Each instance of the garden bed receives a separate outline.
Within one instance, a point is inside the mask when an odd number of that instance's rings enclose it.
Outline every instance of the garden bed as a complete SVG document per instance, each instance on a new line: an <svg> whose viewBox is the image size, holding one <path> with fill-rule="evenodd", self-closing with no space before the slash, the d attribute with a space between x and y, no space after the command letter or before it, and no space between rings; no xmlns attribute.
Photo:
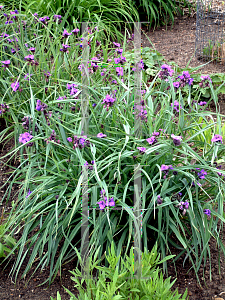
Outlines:
<svg viewBox="0 0 225 300"><path fill-rule="evenodd" d="M0 272L0 295L1 299L38 299L49 300L50 296L56 297L56 292L59 291L63 300L67 300L69 296L64 290L62 286L63 285L76 295L76 291L70 278L69 270L72 270L76 264L76 260L62 267L62 278L58 275L52 285L47 290L47 285L38 287L36 286L47 279L49 271L47 267L41 274L38 272L31 278L30 282L25 285L36 265L35 264L24 280L18 280L16 287L7 275L13 263L13 260L6 269ZM224 257L221 257L221 265L222 273L221 278L219 278L217 266L218 264L217 250L215 241L210 241L212 268L212 282L210 281L207 270L205 275L206 283L208 288L206 290L202 276L202 267L199 274L203 288L201 289L198 285L193 271L190 271L188 275L186 274L191 265L187 260L184 267L182 266L184 255L177 261L177 280L172 289L178 288L180 293L184 293L185 289L188 288L188 292L191 300L204 299L212 299L215 295L219 295L223 299L224 294L222 294L225 287L225 276L222 275L225 268L224 261ZM157 50L163 54L168 61L174 60L181 67L185 67L193 52L193 47L187 48L184 54L182 51L184 45L187 45L187 35L189 39L188 43L193 46L194 40L194 34L190 35L190 30L194 31L193 22L194 18L182 18L177 18L172 31L165 32L164 27L158 29L148 35L156 46ZM11 197L5 206L5 199L2 206L7 213L12 207L12 201L18 191L18 185L15 185ZM6 145L2 145L0 155L3 156L9 152L15 144L13 138ZM11 169L6 167L2 171L0 180L2 184L9 178L7 174ZM206 74L217 73L219 69L210 63L205 70ZM173 266L169 266L168 271L169 276L176 278ZM220 101L221 113L225 112L224 100L222 95ZM25 268L25 264L29 263L26 257L24 264L19 273L18 279ZM190 64L192 67L202 64L196 61ZM215 113L215 107L211 105L209 109ZM179 254L178 250L172 249L175 251L171 254ZM149 46L145 39L143 46ZM18 165L16 162L11 166L16 168ZM179 35L183 40L178 39ZM173 33L176 32L176 37ZM3 123L2 128L5 127ZM168 38L170 42L168 44Z"/></svg>

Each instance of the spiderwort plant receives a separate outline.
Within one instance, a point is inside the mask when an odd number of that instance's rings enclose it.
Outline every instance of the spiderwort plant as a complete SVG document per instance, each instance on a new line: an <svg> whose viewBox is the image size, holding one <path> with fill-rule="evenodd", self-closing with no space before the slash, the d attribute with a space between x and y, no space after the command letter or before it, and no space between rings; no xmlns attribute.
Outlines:
<svg viewBox="0 0 225 300"><path fill-rule="evenodd" d="M197 273L202 261L210 251L208 244L208 236L203 225L206 221L204 209L209 209L217 219L207 225L211 234L217 237L221 248L225 252L217 230L218 220L224 221L222 207L224 191L224 171L218 168L224 147L220 133L211 136L210 151L200 152L195 138L208 130L204 128L190 136L190 129L198 125L199 117L207 113L202 104L203 111L197 111L187 102L182 93L187 86L192 90L192 78L185 70L182 75L176 73L171 66L163 64L153 79L145 73L146 59L138 59L136 66L132 65L132 52L126 49L126 39L123 46L116 41L112 44L98 36L98 31L93 28L89 28L88 42L91 49L88 72L90 83L86 85L88 92L89 134L82 133L83 104L81 95L84 90L82 83L83 71L87 68L81 58L84 39L80 31L73 28L57 26L57 22L64 18L33 14L31 18L27 17L27 36L21 37L22 31L18 31L17 23L13 24L14 32L8 25L2 30L0 42L3 48L6 39L13 35L12 49L17 49L17 43L22 50L11 53L11 48L7 48L2 54L2 69L3 79L0 92L2 101L9 108L1 114L9 119L18 137L16 151L19 147L26 152L30 150L30 160L22 154L20 167L16 171L24 185L24 191L19 194L17 205L13 208L14 220L9 226L13 234L19 230L22 237L16 242L20 250L13 269L13 276L28 256L28 251L23 252L25 246L33 250L24 273L26 275L37 257L40 261L40 265L50 266L49 282L56 276L61 264L76 256L71 245L75 238L80 239L83 179L85 170L88 174L89 215L92 233L90 237L90 244L97 248L100 244L107 248L114 237L118 251L123 250L127 253L133 239L129 227L135 216L132 210L134 199L134 163L141 166L143 218L142 222L144 247L149 248L148 235L158 242L163 256L170 247L170 235L174 234L178 239L176 246L187 252ZM138 71L143 71L143 86L139 92L141 103L134 102L134 89L136 85L134 74ZM142 133L137 139L134 135L134 127L136 120L141 123ZM173 89L172 82L179 79L179 85L186 83L183 88ZM216 161L218 165L211 163L214 148L218 148ZM217 212L211 207L211 203L218 204ZM43 252L44 246L48 247L48 256ZM190 225L190 232L185 232L186 225ZM54 42L55 37L61 41L60 45ZM30 44L34 36L38 43ZM148 56L156 54L147 49ZM33 192L23 201L29 190ZM205 257L199 256L199 247ZM9 78L7 74L8 70L12 73ZM195 259L189 254L194 252ZM65 238L62 247L60 242ZM33 177L37 184L33 185ZM170 90L165 89L170 85Z"/></svg>

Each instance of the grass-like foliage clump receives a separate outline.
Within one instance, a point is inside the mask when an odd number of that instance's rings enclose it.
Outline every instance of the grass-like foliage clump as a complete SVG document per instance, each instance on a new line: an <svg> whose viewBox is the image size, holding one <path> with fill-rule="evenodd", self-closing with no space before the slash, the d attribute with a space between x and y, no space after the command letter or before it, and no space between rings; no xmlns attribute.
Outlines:
<svg viewBox="0 0 225 300"><path fill-rule="evenodd" d="M151 249L156 240L163 259L170 253L171 245L176 247L190 259L197 275L202 262L210 258L209 239L216 239L220 251L225 252L220 236L223 223L224 179L225 172L221 168L224 158L222 119L217 106L217 95L222 85L215 90L210 76L201 76L198 81L192 73L193 69L180 70L177 66L170 66L164 63L162 56L154 49L144 48L138 52L133 43L137 37L125 29L123 44L106 39L101 23L85 26L77 23L72 27L66 26L60 15L39 16L32 14L26 15L16 10L10 11L1 6L1 90L0 114L7 121L7 128L1 132L1 142L15 136L15 149L6 155L11 158L19 153L20 164L11 177L5 198L9 199L13 183L20 184L20 191L11 211L5 231L11 230L12 235L22 233L20 238L7 256L5 262L17 249L17 256L11 273L17 277L25 258L30 257L22 276L27 274L35 262L36 270L49 268L49 283L54 279L63 264L77 256L76 249L81 250L79 242L88 237L95 250L102 245L97 257L114 242L117 253L127 254L133 241L133 225L138 233L137 242L142 239L144 248ZM81 237L85 200L88 194L89 233ZM214 115L205 109L214 100L218 112ZM209 90L210 99L202 99L204 89ZM165 272L168 264L164 260L163 267ZM142 236L138 230L142 225ZM200 120L207 125L202 127Z"/></svg>

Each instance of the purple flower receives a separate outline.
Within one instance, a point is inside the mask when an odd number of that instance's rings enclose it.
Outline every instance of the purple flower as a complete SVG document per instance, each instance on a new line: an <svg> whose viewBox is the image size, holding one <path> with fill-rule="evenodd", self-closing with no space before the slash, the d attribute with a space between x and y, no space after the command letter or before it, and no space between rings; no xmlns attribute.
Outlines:
<svg viewBox="0 0 225 300"><path fill-rule="evenodd" d="M33 47L32 47L27 50L30 51L33 53L35 52L35 48Z"/></svg>
<svg viewBox="0 0 225 300"><path fill-rule="evenodd" d="M150 144L151 145L157 142L156 138L154 137L156 136L153 136L145 140Z"/></svg>
<svg viewBox="0 0 225 300"><path fill-rule="evenodd" d="M208 209L204 209L203 213L204 211L204 215L205 213L207 216L211 216L211 211Z"/></svg>
<svg viewBox="0 0 225 300"><path fill-rule="evenodd" d="M105 190L104 189L100 191L100 194L103 195L105 194Z"/></svg>
<svg viewBox="0 0 225 300"><path fill-rule="evenodd" d="M5 71L6 68L7 67L10 65L10 62L11 64L10 60L5 60L7 61L1 61L2 65L2 68L3 66Z"/></svg>
<svg viewBox="0 0 225 300"><path fill-rule="evenodd" d="M118 76L123 76L123 68L121 67L116 67L116 71Z"/></svg>
<svg viewBox="0 0 225 300"><path fill-rule="evenodd" d="M105 207L106 206L104 201L102 200L96 203L99 204L99 207L102 211Z"/></svg>
<svg viewBox="0 0 225 300"><path fill-rule="evenodd" d="M215 134L211 140L213 142L221 142L222 144L222 136L218 134Z"/></svg>
<svg viewBox="0 0 225 300"><path fill-rule="evenodd" d="M49 78L51 75L49 71L45 72L47 71L43 70L44 71L44 75L46 79L46 82L50 81L49 80Z"/></svg>
<svg viewBox="0 0 225 300"><path fill-rule="evenodd" d="M174 71L171 67L171 66L164 64L161 66L161 69L164 71L160 71L159 76L159 78L164 79L169 76L172 76L174 72Z"/></svg>
<svg viewBox="0 0 225 300"><path fill-rule="evenodd" d="M107 112L110 106L111 107L112 107L114 103L116 100L117 99L115 99L108 94L107 94L105 98L105 100L104 98L102 104L106 104L104 106L105 109L107 106Z"/></svg>
<svg viewBox="0 0 225 300"><path fill-rule="evenodd" d="M206 103L208 102L203 101L201 101L197 104L201 106L208 104Z"/></svg>
<svg viewBox="0 0 225 300"><path fill-rule="evenodd" d="M107 197L105 197L105 200L106 206L115 206L115 202L113 197L110 198L108 202Z"/></svg>
<svg viewBox="0 0 225 300"><path fill-rule="evenodd" d="M80 30L77 28L76 28L72 30L72 33L75 35L77 35Z"/></svg>
<svg viewBox="0 0 225 300"><path fill-rule="evenodd" d="M200 179L205 179L205 177L207 174L207 172L203 169L198 173L197 173Z"/></svg>
<svg viewBox="0 0 225 300"><path fill-rule="evenodd" d="M30 62L34 60L34 55L28 55L27 57L26 55L24 59Z"/></svg>
<svg viewBox="0 0 225 300"><path fill-rule="evenodd" d="M42 103L41 100L37 99L36 108L36 110L41 111L42 107Z"/></svg>
<svg viewBox="0 0 225 300"><path fill-rule="evenodd" d="M68 137L67 140L68 142L72 142L72 138L70 137Z"/></svg>
<svg viewBox="0 0 225 300"><path fill-rule="evenodd" d="M162 204L163 200L164 199L160 197L162 196L158 195L157 198L157 203L158 205Z"/></svg>
<svg viewBox="0 0 225 300"><path fill-rule="evenodd" d="M18 89L20 85L18 81L16 82L11 84L11 86L14 92L16 92Z"/></svg>
<svg viewBox="0 0 225 300"><path fill-rule="evenodd" d="M39 17L39 21L46 25L48 24L47 21L51 19L47 16L45 16L40 18Z"/></svg>
<svg viewBox="0 0 225 300"><path fill-rule="evenodd" d="M176 88L179 88L180 84L178 81L177 82L173 82L173 86Z"/></svg>
<svg viewBox="0 0 225 300"><path fill-rule="evenodd" d="M119 49L119 48L115 50L117 53L121 55L123 53L123 49Z"/></svg>
<svg viewBox="0 0 225 300"><path fill-rule="evenodd" d="M119 49L120 45L121 44L114 42L112 43L116 46L114 47L118 47Z"/></svg>
<svg viewBox="0 0 225 300"><path fill-rule="evenodd" d="M173 134L171 134L171 136L173 140L175 146L179 146L181 144L182 136L176 136Z"/></svg>
<svg viewBox="0 0 225 300"><path fill-rule="evenodd" d="M26 198L30 197L28 196L32 193L29 188Z"/></svg>
<svg viewBox="0 0 225 300"><path fill-rule="evenodd" d="M155 132L155 131L151 134L154 136L159 136L161 134L159 132Z"/></svg>
<svg viewBox="0 0 225 300"><path fill-rule="evenodd" d="M73 34L71 33L67 33L69 32L65 29L63 32L63 38L67 38L69 36Z"/></svg>
<svg viewBox="0 0 225 300"><path fill-rule="evenodd" d="M64 48L60 48L60 51L67 53L69 53L68 48L71 48L71 46L64 44L62 44L62 47Z"/></svg>
<svg viewBox="0 0 225 300"><path fill-rule="evenodd" d="M172 170L173 169L172 165L163 165L165 164L161 165L161 171L168 171L170 168Z"/></svg>
<svg viewBox="0 0 225 300"><path fill-rule="evenodd" d="M181 201L178 205L180 210L183 210L183 215L187 214L186 213L186 211L189 207L189 204L186 200L185 202Z"/></svg>
<svg viewBox="0 0 225 300"><path fill-rule="evenodd" d="M54 15L53 18L56 23L57 19L59 24L61 23L61 20L62 16L60 15Z"/></svg>
<svg viewBox="0 0 225 300"><path fill-rule="evenodd" d="M139 153L144 154L145 153L147 149L144 147L137 147L137 149L141 152Z"/></svg>
<svg viewBox="0 0 225 300"><path fill-rule="evenodd" d="M121 63L120 62L120 58L114 58L115 64Z"/></svg>
<svg viewBox="0 0 225 300"><path fill-rule="evenodd" d="M102 133L98 133L97 136L99 138L107 137L108 136Z"/></svg>
<svg viewBox="0 0 225 300"><path fill-rule="evenodd" d="M34 75L32 74L31 74L27 73L24 77L24 80L29 80L31 78L29 77Z"/></svg>
<svg viewBox="0 0 225 300"><path fill-rule="evenodd" d="M201 79L204 81L208 80L212 82L212 81L209 75L204 76L203 74L201 77Z"/></svg>
<svg viewBox="0 0 225 300"><path fill-rule="evenodd" d="M179 102L175 100L174 103L171 104L171 105L176 112L179 112L179 108L182 109L182 107L183 106L179 105Z"/></svg>
<svg viewBox="0 0 225 300"><path fill-rule="evenodd" d="M24 132L26 133L20 134L19 138L19 142L24 144L30 141L33 137L29 132ZM28 146L32 146L33 145L30 145L34 143L30 143L29 145L28 143Z"/></svg>

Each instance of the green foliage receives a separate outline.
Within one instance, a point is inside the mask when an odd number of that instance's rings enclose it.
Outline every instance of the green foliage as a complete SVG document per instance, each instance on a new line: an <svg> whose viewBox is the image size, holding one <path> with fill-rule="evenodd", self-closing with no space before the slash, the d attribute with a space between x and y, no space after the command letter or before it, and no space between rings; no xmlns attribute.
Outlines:
<svg viewBox="0 0 225 300"><path fill-rule="evenodd" d="M12 251L12 250L16 244L16 240L12 237L7 228L8 225L11 220L7 219L8 220L4 220L4 208L2 211L2 215L0 221L0 259L5 258L9 253L14 254Z"/></svg>
<svg viewBox="0 0 225 300"><path fill-rule="evenodd" d="M12 234L21 233L21 237L5 260L18 248L18 254L11 274L17 278L23 260L30 259L21 277L28 273L34 262L38 262L36 270L49 267L49 284L54 279L62 265L76 257L81 241L83 181L84 165L88 162L89 228L90 232L89 239L95 250L102 244L98 256L114 242L118 253L127 254L133 239L132 224L136 219L136 212L132 210L137 170L141 171L142 191L142 224L144 248L148 249L156 240L163 259L170 253L171 245L176 247L190 259L197 276L201 263L210 259L210 248L208 244L210 237L216 238L221 251L225 254L225 248L220 239L220 231L217 227L219 221L223 221L224 182L213 162L220 162L224 154L224 144L210 142L200 153L198 136L208 130L207 126L190 135L190 131L199 127L199 118L210 117L211 113L192 103L194 86L187 85L182 89L174 90L173 81L183 70L176 67L173 77L168 76L167 81L159 77L160 65L165 61L157 51L150 49L143 49L143 62L126 47L128 38L132 35L126 30L124 36L124 42L120 47L126 60L119 64L114 63L115 49L110 40L98 35L103 31L91 28L88 35L71 35L62 42L69 44L68 52L60 51L66 16L61 24L53 21L53 15L46 24L41 24L32 16L19 13L17 23L4 25L5 19L1 11L1 19L3 28L9 35L13 42L7 36L0 39L0 49L1 61L10 60L10 64L1 70L0 90L1 104L6 103L10 108L2 115L7 119L15 139L15 148L4 156L13 157L16 153L20 153L20 164L12 175L15 175L10 184L19 183L21 188L15 205L10 213L10 223L6 226L4 234L12 228ZM87 144L83 148L79 139L79 146L74 142L69 142L68 138L83 137L83 103L88 105L89 118ZM82 65L85 61L85 53L80 46L83 37L91 45L88 60L100 57L94 66L88 65L88 78L84 79ZM98 210L103 188L106 193L105 197L113 197L119 210L109 207L104 210ZM137 81L141 78L144 107L134 116L134 105L141 92L137 90ZM207 88L217 108L218 96L221 86L215 89L212 84ZM20 136L26 132L32 132L32 144L18 142ZM38 63L31 63L24 59L30 53L27 47L35 47L34 59ZM103 102L109 94L116 100L106 110ZM172 134L183 137L181 144L177 145L173 142ZM199 179L197 168L207 171L206 179ZM189 207L185 210L179 209L181 202L189 202ZM204 209L211 209L211 219L207 221ZM135 67L143 69L143 77L138 77ZM20 85L19 90L13 91L12 84L18 81ZM156 142L152 144L146 140L156 134ZM116 74L118 65L122 68L124 76ZM37 100L42 101L42 111L36 108ZM172 166L166 174L163 170L163 165ZM200 90L197 90L194 100L199 101ZM180 108L175 112L173 105L177 101ZM221 115L216 113L217 121L221 125ZM1 140L7 139L5 130L1 135ZM143 155L137 147L147 148ZM167 267L167 261L163 261L163 272ZM106 134L104 138L96 137L100 133ZM157 203L158 195L162 199L162 203ZM11 48L16 49L16 54L12 55ZM26 74L31 74L29 80L24 78ZM51 75L47 76L47 70ZM193 83L199 83L197 79ZM137 135L139 128L141 133ZM10 196L10 190L6 193Z"/></svg>
<svg viewBox="0 0 225 300"><path fill-rule="evenodd" d="M26 13L30 12L34 13L37 12L43 15L55 14L59 14L65 16L63 22L71 26L76 24L80 22L89 22L100 28L105 31L114 38L118 37L119 39L123 40L123 36L120 29L124 27L124 22L130 22L139 21L139 17L137 11L134 6L130 5L129 0L83 0L52 0L48 1L44 0L36 0L32 1L28 0L23 0L22 5Z"/></svg>
<svg viewBox="0 0 225 300"><path fill-rule="evenodd" d="M50 297L50 300L61 300L61 297L58 291L57 293L57 297L55 298Z"/></svg>
<svg viewBox="0 0 225 300"><path fill-rule="evenodd" d="M88 264L88 272L83 275L78 268L71 273L74 277L70 278L76 283L75 286L79 292L78 298L67 289L64 289L71 295L70 300L76 300L91 299L96 300L100 299L104 300L111 299L138 299L142 300L146 299L157 300L187 299L187 289L183 296L179 294L177 289L172 293L171 288L176 280L170 283L170 277L165 280L163 280L162 272L160 272L160 268L156 266L164 261L169 260L173 255L165 257L163 261L160 261L160 254L157 255L157 242L150 252L145 249L144 254L138 253L142 256L140 264L138 261L134 261L134 257L133 246L130 250L130 256L126 256L124 261L119 254L117 257L114 248L114 242L112 242L111 246L108 250L109 254L105 256L109 264L109 268L98 266L99 261L96 262L98 250L93 260L91 254ZM94 267L99 271L97 276L93 279L93 273ZM81 267L85 264L81 259L76 248ZM121 265L119 273L118 269L119 260ZM84 289L82 285L85 281L86 289Z"/></svg>
<svg viewBox="0 0 225 300"><path fill-rule="evenodd" d="M182 8L188 6L189 10L189 13L191 8L194 8L194 5L189 2L190 1L185 0L178 3L177 1L169 0L136 0L130 1L135 4L136 4L141 20L150 22L150 27L154 22L154 28L160 25L161 24L163 25L168 24L169 21L172 20L172 24L174 24L174 14L181 13L182 15Z"/></svg>
<svg viewBox="0 0 225 300"><path fill-rule="evenodd" d="M208 150L210 149L211 140L214 133L215 134L221 134L224 140L225 138L225 124L221 127L222 126L212 119L211 118L207 120L207 118L205 117L200 117L198 122L197 122L195 126L193 126L193 130L190 130L190 133L193 135L197 133L200 133L196 136L196 140L202 142L198 144L198 145L200 149L204 148Z"/></svg>

